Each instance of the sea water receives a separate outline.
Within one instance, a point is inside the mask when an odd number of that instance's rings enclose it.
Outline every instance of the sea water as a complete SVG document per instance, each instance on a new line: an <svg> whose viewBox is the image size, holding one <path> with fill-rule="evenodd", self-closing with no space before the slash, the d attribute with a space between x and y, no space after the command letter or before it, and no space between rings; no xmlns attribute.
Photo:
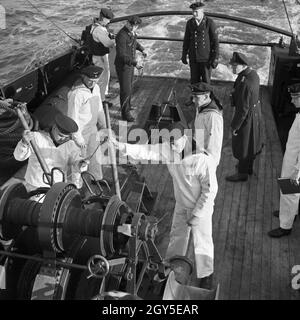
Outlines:
<svg viewBox="0 0 300 320"><path fill-rule="evenodd" d="M98 17L101 7L111 7L116 17L153 11L174 10L190 11L189 6L192 1L172 0L69 0L0 0L0 85L10 81L25 72L34 68L37 63L44 63L72 46L76 44L58 28L62 29L73 38L79 39L82 31L86 25L91 23L93 17ZM282 0L206 0L205 11L211 13L218 13L245 18L286 30L291 32L284 6ZM189 78L189 68L180 61L181 56L182 42L140 40L148 54L144 69L144 74L168 76L176 76ZM233 80L234 78L228 63L233 51L241 51L247 55L253 67L258 71L262 83L267 83L270 57L270 48L255 46L243 46L220 44L220 62L217 69L213 70L212 78L219 79ZM227 21L214 18L218 27L219 39L229 41L242 41L266 43L278 43L281 35L237 22ZM192 15L183 15L143 18L143 26L138 30L139 36L149 36L183 38L186 21ZM300 33L300 0L284 0L294 34ZM110 26L115 33L124 25L124 21ZM284 37L284 42L289 43L289 37Z"/></svg>

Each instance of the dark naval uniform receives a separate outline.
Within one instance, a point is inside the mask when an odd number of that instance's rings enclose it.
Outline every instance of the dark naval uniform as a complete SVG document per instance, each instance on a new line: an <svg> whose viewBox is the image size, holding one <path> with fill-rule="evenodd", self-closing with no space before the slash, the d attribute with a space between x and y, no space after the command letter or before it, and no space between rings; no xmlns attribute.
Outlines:
<svg viewBox="0 0 300 320"><path fill-rule="evenodd" d="M134 68L137 64L136 57L136 50L143 52L144 50L143 46L137 42L136 36L131 33L125 25L118 33L116 37L116 52L115 65L118 78L120 86L120 103L122 116L125 121L129 114L131 102L132 84L134 73Z"/></svg>
<svg viewBox="0 0 300 320"><path fill-rule="evenodd" d="M261 138L261 109L259 99L259 77L255 70L248 67L241 72L240 72L234 84L234 89L232 93L232 103L235 108L235 113L231 123L231 127L233 131L236 131L237 135L232 137L232 148L234 157L239 160L238 168L238 172L242 174L252 174L254 160L257 154L261 152L262 147Z"/></svg>
<svg viewBox="0 0 300 320"><path fill-rule="evenodd" d="M182 58L186 59L187 54L189 58L191 77L191 84L197 83L201 81L208 83L210 83L211 72L211 68L217 66L217 62L219 57L219 48L218 35L216 30L216 26L213 20L208 17L204 16L200 24L198 26L195 18L191 18L191 19L187 21L183 43Z"/></svg>

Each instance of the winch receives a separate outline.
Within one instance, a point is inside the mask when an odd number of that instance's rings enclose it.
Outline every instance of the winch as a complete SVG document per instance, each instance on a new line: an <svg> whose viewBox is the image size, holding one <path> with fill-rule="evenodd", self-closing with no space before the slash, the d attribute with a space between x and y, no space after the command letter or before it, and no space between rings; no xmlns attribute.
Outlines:
<svg viewBox="0 0 300 320"><path fill-rule="evenodd" d="M78 189L74 185L63 182L55 183L46 193L43 203L32 200L32 193L28 193L22 183L17 183L10 186L2 192L0 202L0 238L7 243L6 250L0 250L0 260L5 259L7 287L14 298L47 299L90 299L94 296L112 290L119 290L138 296L140 291L145 291L143 280L152 278L155 273L164 273L164 266L160 255L154 243L155 236L157 232L157 219L141 212L135 212L115 195L109 196L93 196L89 201L83 200Z"/></svg>

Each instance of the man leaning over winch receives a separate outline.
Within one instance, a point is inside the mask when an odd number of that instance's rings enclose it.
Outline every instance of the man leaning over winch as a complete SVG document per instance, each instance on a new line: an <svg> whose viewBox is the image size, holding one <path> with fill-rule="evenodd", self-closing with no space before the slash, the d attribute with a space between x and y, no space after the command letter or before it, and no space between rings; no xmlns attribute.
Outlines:
<svg viewBox="0 0 300 320"><path fill-rule="evenodd" d="M85 164L81 155L80 149L72 139L72 134L78 130L78 127L75 121L68 117L60 113L55 116L55 122L48 132L44 131L39 131L32 132L29 130L24 130L23 137L18 143L14 151L15 160L22 161L29 159L25 175L25 185L28 191L31 191L41 187L49 187L49 185L44 182L43 173L44 173L36 155L33 151L30 145L30 141L34 140L50 171L55 167L61 169L67 178L67 181L74 183L78 186L78 174L80 177L80 169ZM62 181L60 176L57 181L54 176L54 182Z"/></svg>
<svg viewBox="0 0 300 320"><path fill-rule="evenodd" d="M218 187L216 175L216 165L212 156L204 150L198 150L196 154L193 154L196 150L195 142L192 137L192 130L187 128L182 122L178 122L171 125L169 129L171 135L167 134L162 136L165 141L161 144L150 145L121 143L112 138L112 143L124 154L136 160L148 160L157 161L161 160L166 164L173 179L174 193L176 202L174 211L169 244L166 255L166 259L179 255L183 256L187 254L189 242L190 234L192 234L196 268L198 286L210 289L212 284L213 262L214 248L212 234L212 216L214 208L214 202L217 192Z"/></svg>

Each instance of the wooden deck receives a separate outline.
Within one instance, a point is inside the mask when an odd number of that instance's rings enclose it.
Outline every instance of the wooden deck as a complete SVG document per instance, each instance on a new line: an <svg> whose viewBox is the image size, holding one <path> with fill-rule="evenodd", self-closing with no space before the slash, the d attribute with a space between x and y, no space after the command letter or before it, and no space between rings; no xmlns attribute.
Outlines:
<svg viewBox="0 0 300 320"><path fill-rule="evenodd" d="M294 265L300 264L300 235L299 218L295 223L291 236L273 240L266 235L269 230L279 225L278 218L272 217L272 211L279 208L279 191L276 178L280 176L282 157L282 153L276 128L271 109L267 88L261 87L261 97L266 146L255 162L254 174L247 182L239 183L230 183L225 180L226 175L233 173L236 162L232 155L231 146L230 125L233 109L229 104L229 96L233 83L217 82L216 84L218 96L224 106L224 136L221 161L217 171L219 187L213 218L213 235L215 247L215 271L214 282L220 284L220 299L300 299L300 291L293 290L291 285L292 277L291 270ZM161 220L156 243L162 256L164 256L169 240L169 234L175 201L174 200L172 180L165 165L160 164L154 165L138 165L138 170L146 179L147 184L151 191L159 193L152 213ZM176 90L178 101L182 107L190 94L187 80L179 79L142 77L136 84L132 104L138 108L132 112L137 116L136 126L143 127L152 104L167 101L171 96L172 89ZM111 101L115 104L110 111L113 126L117 133L118 120L120 120L119 101L117 97ZM190 121L193 113L184 106L183 111ZM112 82L112 90L118 91L118 83ZM16 175L17 179L22 176L22 170ZM106 167L105 174L110 175L110 170Z"/></svg>
<svg viewBox="0 0 300 320"><path fill-rule="evenodd" d="M300 237L299 218L295 223L291 236L278 239L271 239L266 233L279 225L279 219L272 216L272 212L279 208L279 191L276 178L280 176L282 157L281 147L272 112L267 88L261 87L261 97L263 117L263 123L266 145L262 153L255 162L254 169L254 174L247 182L239 183L230 183L225 180L225 176L234 172L234 167L237 162L232 155L231 146L230 123L233 111L229 103L229 96L233 83L215 82L218 95L224 106L224 135L221 161L217 171L219 187L213 218L213 235L215 247L215 271L214 282L220 284L220 299L300 299L300 293L292 288L291 283L293 276L291 272L293 266L300 263ZM164 217L159 226L159 232L156 242L163 257L169 241L169 234L174 205L174 199L172 181L165 165L152 165L139 165L139 172L144 176L151 191L159 193L154 209L153 214L159 218ZM182 107L189 96L188 81L181 79L157 78L144 77L139 82L131 103L139 108L133 112L137 117L136 125L142 127L149 109L154 102L160 103L169 99L172 88L176 90L178 101ZM183 107L184 112L189 120L193 114ZM117 97L114 105L118 106Z"/></svg>

